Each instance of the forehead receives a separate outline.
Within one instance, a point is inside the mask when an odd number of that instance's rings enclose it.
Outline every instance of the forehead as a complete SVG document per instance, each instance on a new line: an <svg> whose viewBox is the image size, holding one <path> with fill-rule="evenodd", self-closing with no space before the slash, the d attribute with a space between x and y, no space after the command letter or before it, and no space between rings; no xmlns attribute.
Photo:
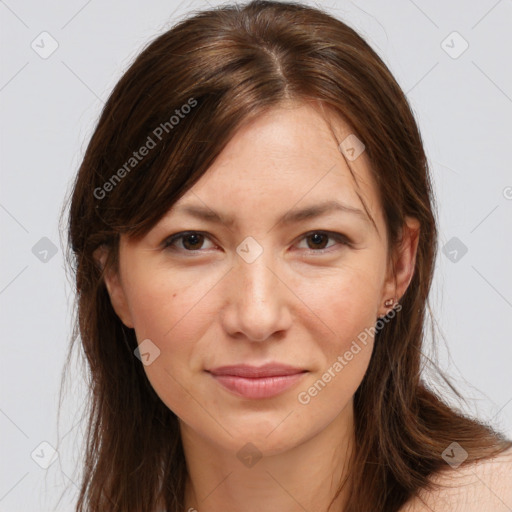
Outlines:
<svg viewBox="0 0 512 512"><path fill-rule="evenodd" d="M326 111L321 111L315 103L288 103L273 109L243 125L235 134L212 165L196 184L176 203L172 209L185 205L203 205L217 211L234 211L241 215L245 211L252 213L273 210L277 214L294 206L301 207L331 200L335 200L364 211L364 202L375 221L379 218L380 210L378 194L370 170L370 164L363 145L345 122Z"/></svg>

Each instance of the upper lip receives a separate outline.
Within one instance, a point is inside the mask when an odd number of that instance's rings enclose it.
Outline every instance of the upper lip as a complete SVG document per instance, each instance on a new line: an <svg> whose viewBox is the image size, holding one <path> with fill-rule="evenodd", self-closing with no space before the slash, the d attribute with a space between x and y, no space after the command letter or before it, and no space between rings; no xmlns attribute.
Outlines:
<svg viewBox="0 0 512 512"><path fill-rule="evenodd" d="M218 367L207 371L218 376L233 376L251 378L257 378L292 375L307 371L306 370L288 365L277 363L268 363L260 367L242 364Z"/></svg>

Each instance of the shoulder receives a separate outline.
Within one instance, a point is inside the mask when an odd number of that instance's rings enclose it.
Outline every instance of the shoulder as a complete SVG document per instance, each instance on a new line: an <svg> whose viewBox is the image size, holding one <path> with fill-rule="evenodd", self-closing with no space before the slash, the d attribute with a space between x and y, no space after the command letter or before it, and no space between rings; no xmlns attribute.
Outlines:
<svg viewBox="0 0 512 512"><path fill-rule="evenodd" d="M495 457L461 466L456 469L449 468L431 477L432 488L421 490L415 498L410 500L399 512L510 512L512 508L512 447Z"/></svg>

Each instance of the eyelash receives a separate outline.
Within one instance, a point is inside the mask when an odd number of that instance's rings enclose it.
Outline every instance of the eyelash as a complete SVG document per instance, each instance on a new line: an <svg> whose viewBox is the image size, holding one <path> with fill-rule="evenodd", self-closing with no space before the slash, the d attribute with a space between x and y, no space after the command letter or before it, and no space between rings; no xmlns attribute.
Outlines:
<svg viewBox="0 0 512 512"><path fill-rule="evenodd" d="M206 233L199 231L187 231L181 232L172 235L163 241L163 248L169 250L175 250L193 255L204 251L200 249L194 250L189 250L178 248L172 245L178 240L185 238L190 235L201 235L209 239L209 237ZM306 232L299 240L299 242L315 234L319 234L338 241L341 245L352 246L348 238L340 233L318 230ZM331 246L330 248L317 250L313 249L305 250L309 254L325 254L333 251Z"/></svg>

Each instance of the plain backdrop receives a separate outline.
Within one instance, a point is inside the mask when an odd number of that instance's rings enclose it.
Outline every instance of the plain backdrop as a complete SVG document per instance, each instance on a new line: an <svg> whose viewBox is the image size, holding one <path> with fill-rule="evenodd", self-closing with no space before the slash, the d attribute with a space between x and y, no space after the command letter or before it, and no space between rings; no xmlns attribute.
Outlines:
<svg viewBox="0 0 512 512"><path fill-rule="evenodd" d="M60 424L56 421L60 380L71 332L72 291L64 270L63 248L58 223L61 208L102 108L116 82L145 44L195 9L208 8L207 1L152 0L138 3L134 0L8 1L0 1L2 59L0 72L1 160L0 220L2 247L0 295L2 338L0 415L1 453L0 512L71 510L76 497L80 462L79 450L84 423L79 421L85 393L79 364L73 364ZM512 105L512 0L451 1L396 0L392 2L331 0L317 3L356 29L382 57L408 96L421 131L434 178L439 214L440 244L432 300L434 316L443 336L439 341L439 362L469 400L466 411L494 424L512 437L512 277L510 253L512 244L512 175L510 162Z"/></svg>

